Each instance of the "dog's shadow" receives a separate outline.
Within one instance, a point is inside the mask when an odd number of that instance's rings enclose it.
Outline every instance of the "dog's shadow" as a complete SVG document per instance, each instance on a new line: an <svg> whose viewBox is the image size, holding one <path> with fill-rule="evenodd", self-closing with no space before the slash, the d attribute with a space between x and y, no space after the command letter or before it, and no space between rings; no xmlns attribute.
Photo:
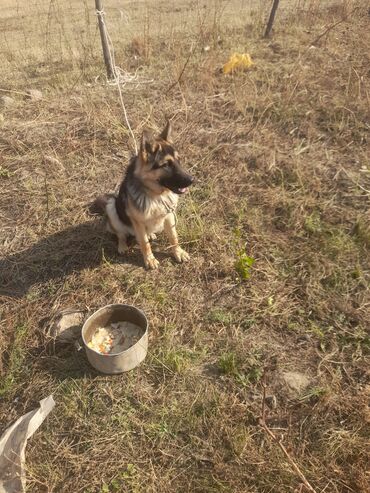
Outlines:
<svg viewBox="0 0 370 493"><path fill-rule="evenodd" d="M33 285L46 282L55 279L61 279L70 274L89 268L93 268L101 264L104 259L109 259L109 263L125 263L137 266L143 267L142 257L138 251L131 252L124 256L117 254L117 244L115 238L105 232L101 222L93 220L66 229L44 238L22 252L10 255L0 260L0 295L14 297L23 297Z"/></svg>

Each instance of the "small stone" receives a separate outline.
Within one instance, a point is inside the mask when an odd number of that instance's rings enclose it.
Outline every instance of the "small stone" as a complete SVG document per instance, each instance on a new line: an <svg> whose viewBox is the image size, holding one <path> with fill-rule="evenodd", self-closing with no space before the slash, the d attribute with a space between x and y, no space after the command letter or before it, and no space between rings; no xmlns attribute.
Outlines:
<svg viewBox="0 0 370 493"><path fill-rule="evenodd" d="M31 89L27 91L25 98L34 101L39 101L43 99L43 95L41 91L36 89Z"/></svg>
<svg viewBox="0 0 370 493"><path fill-rule="evenodd" d="M309 377L308 377L304 374L297 372L284 372L282 376L285 382L291 391L292 391L299 394L303 391L309 386L311 381Z"/></svg>
<svg viewBox="0 0 370 493"><path fill-rule="evenodd" d="M44 157L46 161L52 164L56 165L61 166L62 164L58 159L53 156L47 155L44 156Z"/></svg>
<svg viewBox="0 0 370 493"><path fill-rule="evenodd" d="M2 127L5 122L5 119L2 113L0 113L0 127Z"/></svg>
<svg viewBox="0 0 370 493"><path fill-rule="evenodd" d="M10 107L15 105L16 101L12 98L8 96L4 95L0 96L0 107L5 108Z"/></svg>
<svg viewBox="0 0 370 493"><path fill-rule="evenodd" d="M277 407L277 399L275 395L268 395L270 396L266 396L266 404L272 409L276 409Z"/></svg>

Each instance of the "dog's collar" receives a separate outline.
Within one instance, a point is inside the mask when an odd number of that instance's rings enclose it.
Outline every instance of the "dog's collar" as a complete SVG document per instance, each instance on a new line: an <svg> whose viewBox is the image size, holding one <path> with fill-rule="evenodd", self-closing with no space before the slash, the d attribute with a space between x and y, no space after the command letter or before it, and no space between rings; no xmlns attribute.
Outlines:
<svg viewBox="0 0 370 493"><path fill-rule="evenodd" d="M168 198L162 198L161 202L165 209L167 214L172 213L170 212L174 213L176 208L177 202L177 201L172 198L174 197L168 196Z"/></svg>
<svg viewBox="0 0 370 493"><path fill-rule="evenodd" d="M174 214L176 206L174 205L171 207L170 205L165 202L167 201L163 201L163 204L165 208L167 213L171 213L172 211Z"/></svg>

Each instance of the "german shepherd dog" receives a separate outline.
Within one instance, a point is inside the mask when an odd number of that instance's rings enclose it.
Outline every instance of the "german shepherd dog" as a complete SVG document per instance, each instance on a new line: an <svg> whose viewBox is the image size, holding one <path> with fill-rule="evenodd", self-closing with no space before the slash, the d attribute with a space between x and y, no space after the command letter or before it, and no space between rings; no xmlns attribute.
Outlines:
<svg viewBox="0 0 370 493"><path fill-rule="evenodd" d="M153 269L158 268L159 263L153 254L149 240L155 238L155 234L164 230L170 242L171 251L177 262L184 262L189 260L189 254L179 246L176 224L175 213L179 195L186 193L189 187L195 180L181 166L178 154L171 142L171 125L168 121L163 131L155 138L151 137L147 132L143 132L139 154L131 159L119 189L118 195L107 194L96 198L92 211L105 213L107 221L107 230L118 237L118 252L122 254L126 252L128 238L135 236L142 252L146 268Z"/></svg>

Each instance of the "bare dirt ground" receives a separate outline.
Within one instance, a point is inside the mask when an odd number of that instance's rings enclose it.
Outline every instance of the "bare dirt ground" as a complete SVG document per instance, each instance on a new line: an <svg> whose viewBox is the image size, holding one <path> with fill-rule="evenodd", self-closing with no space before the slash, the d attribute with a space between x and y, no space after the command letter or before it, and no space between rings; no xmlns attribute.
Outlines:
<svg viewBox="0 0 370 493"><path fill-rule="evenodd" d="M106 19L115 48L117 64L146 83L125 85L124 99L136 138L144 127L159 130L167 116L173 118L176 144L184 163L198 179L190 194L182 198L178 214L178 232L193 261L186 265L175 265L166 251L166 241L160 237L155 247L161 266L157 272L145 272L138 248L123 258L117 254L115 239L106 234L101 221L88 215L85 205L100 192L111 191L120 179L133 148L114 86L106 85L92 2L28 2L5 1L0 16L1 94L14 99L0 110L0 258L1 332L0 432L52 392L57 406L29 442L26 456L28 492L188 492L279 493L308 491L293 466L260 425L264 381L266 385L266 421L317 493L368 492L369 394L369 247L370 243L369 60L370 35L367 2L292 2L279 12L271 40L261 39L269 6L264 2L105 2ZM49 346L46 332L50 320L61 310L73 307L89 312L112 301L133 304L143 309L150 320L149 355L142 366L128 374L112 377L96 374L73 345ZM226 76L220 69L234 51L249 52L256 65L251 70ZM42 101L24 100L24 92L31 88L43 91Z"/></svg>

